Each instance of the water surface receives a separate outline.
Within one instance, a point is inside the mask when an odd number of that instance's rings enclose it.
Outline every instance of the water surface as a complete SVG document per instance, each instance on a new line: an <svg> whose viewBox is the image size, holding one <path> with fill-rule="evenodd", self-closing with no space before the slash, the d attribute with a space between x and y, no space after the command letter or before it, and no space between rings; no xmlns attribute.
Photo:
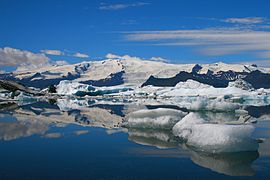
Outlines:
<svg viewBox="0 0 270 180"><path fill-rule="evenodd" d="M249 111L250 114L256 114L258 121L255 125L256 128L253 137L260 140L258 151L251 151L215 154L200 151L186 145L173 136L172 132L168 130L163 130L132 128L124 128L119 125L128 113L141 109L153 109L158 107L152 106L144 106L133 104L128 105L114 104L96 104L86 107L74 107L61 111L57 105L44 102L39 102L34 104L22 105L11 104L1 109L0 116L0 179L116 179L182 179L186 178L197 179L205 178L214 179L268 179L270 174L270 121L267 108L261 106L262 112L258 115L258 109ZM230 118L234 116L230 113L225 113L225 117ZM217 117L224 117L224 114L212 113ZM166 104L163 108L176 108Z"/></svg>

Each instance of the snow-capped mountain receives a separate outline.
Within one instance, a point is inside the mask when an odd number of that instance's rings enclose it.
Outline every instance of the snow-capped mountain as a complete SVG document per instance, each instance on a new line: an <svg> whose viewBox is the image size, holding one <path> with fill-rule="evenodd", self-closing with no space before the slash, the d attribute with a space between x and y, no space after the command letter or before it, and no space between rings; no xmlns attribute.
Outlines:
<svg viewBox="0 0 270 180"><path fill-rule="evenodd" d="M226 87L229 82L241 78L253 85L253 88L270 87L270 68L262 68L255 65L229 64L222 63L208 64L172 64L161 62L140 59L135 57L123 56L124 57L113 58L100 61L96 61L82 62L77 64L65 65L58 65L43 67L42 68L29 71L17 71L12 73L0 75L0 79L15 80L27 86L42 88L48 87L50 85L56 85L63 80L70 80L96 86L110 86L121 85L134 87L137 86L153 85L160 86L174 86L179 82L192 79L202 83L211 85L215 87Z"/></svg>

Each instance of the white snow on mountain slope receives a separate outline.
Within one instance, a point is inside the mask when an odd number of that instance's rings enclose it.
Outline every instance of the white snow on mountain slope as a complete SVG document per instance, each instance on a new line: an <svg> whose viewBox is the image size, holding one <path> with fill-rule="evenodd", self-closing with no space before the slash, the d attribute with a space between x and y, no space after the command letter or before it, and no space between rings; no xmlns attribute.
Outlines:
<svg viewBox="0 0 270 180"><path fill-rule="evenodd" d="M172 77L179 73L181 71L191 72L195 64L170 64L162 62L158 62L142 60L137 59L133 58L132 58L121 60L124 67L125 72L124 77L124 81L125 81L127 85L140 85L146 81L151 75L161 78Z"/></svg>
<svg viewBox="0 0 270 180"><path fill-rule="evenodd" d="M193 68L196 64L171 64L163 62L159 62L148 60L144 60L137 57L132 57L127 55L123 56L109 57L112 59L106 59L102 61L95 61L83 62L75 64L69 65L56 65L44 67L37 69L29 71L25 71L13 72L14 76L20 79L31 77L37 73L41 73L41 76L37 76L36 79L52 79L65 77L69 74L71 74L78 77L74 81L78 82L92 80L98 80L107 78L111 75L119 72L124 71L124 84L130 86L138 86L145 82L151 75L161 78L172 77L179 73L180 71L191 72ZM250 72L255 70L259 70L265 73L270 73L270 68L262 68L249 65L235 64L216 63L212 64L198 64L203 68L197 72L204 75L209 70L214 72L212 73L216 73L220 71L227 71L231 70L237 72Z"/></svg>
<svg viewBox="0 0 270 180"><path fill-rule="evenodd" d="M256 65L244 64L228 64L221 62L217 62L219 63L207 64L201 64L199 65L203 68L197 73L204 74L206 74L208 70L213 71L213 73L216 73L220 71L231 71L229 70L236 72L251 72L257 70L258 70L264 73L270 73L270 68L257 67Z"/></svg>
<svg viewBox="0 0 270 180"><path fill-rule="evenodd" d="M228 64L221 62L217 63L209 64L201 64L199 65L203 68L197 73L204 74L206 74L208 70L213 71L213 73L216 73L220 71L227 71L231 70L237 72L250 72L255 70L259 70L263 72L268 73L270 72L268 69L255 67L250 65L236 64Z"/></svg>
<svg viewBox="0 0 270 180"><path fill-rule="evenodd" d="M90 65L87 71L81 73L81 77L76 80L77 81L98 80L108 78L111 74L114 74L122 71L123 70L123 66L120 60L105 60L103 61L94 61L90 62Z"/></svg>
<svg viewBox="0 0 270 180"><path fill-rule="evenodd" d="M25 71L17 71L13 72L13 75L17 78L21 79L26 78L28 78L36 74L37 73L41 73L44 75L44 79L52 79L61 77L69 75L67 74L70 73L75 73L75 69L73 68L77 65L75 64L73 65L62 65L58 66L58 65L49 66L45 66L41 68L37 69L34 69L30 71L29 70Z"/></svg>

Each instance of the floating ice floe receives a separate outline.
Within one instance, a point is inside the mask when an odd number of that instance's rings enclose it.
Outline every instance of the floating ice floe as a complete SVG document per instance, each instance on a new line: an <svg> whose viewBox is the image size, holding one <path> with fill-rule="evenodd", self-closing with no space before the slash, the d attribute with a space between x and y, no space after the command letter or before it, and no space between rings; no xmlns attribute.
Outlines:
<svg viewBox="0 0 270 180"><path fill-rule="evenodd" d="M136 96L161 97L184 97L188 96L192 97L197 96L204 96L209 98L224 97L239 97L237 98L246 97L255 98L258 96L264 95L268 95L269 94L269 90L262 89L254 90L252 86L248 83L241 79L229 83L228 87L224 88L218 88L192 80L188 80L184 82L180 82L174 87L165 87L147 86L136 88L132 91L123 94Z"/></svg>
<svg viewBox="0 0 270 180"><path fill-rule="evenodd" d="M173 127L173 135L177 136L185 141L187 145L197 148L201 151L205 151L214 153L227 152L253 151L256 151L258 148L258 144L255 140L251 138L252 133L254 130L254 126L250 124L236 124L232 125L226 124L216 124L207 122L196 113L191 113L186 116Z"/></svg>
<svg viewBox="0 0 270 180"><path fill-rule="evenodd" d="M146 128L151 128L156 129L154 128L166 129L170 129L180 120L186 115L186 113L179 110L168 109L164 108L157 108L159 109L149 110L140 110L133 112L128 115L127 116L125 125L129 127Z"/></svg>

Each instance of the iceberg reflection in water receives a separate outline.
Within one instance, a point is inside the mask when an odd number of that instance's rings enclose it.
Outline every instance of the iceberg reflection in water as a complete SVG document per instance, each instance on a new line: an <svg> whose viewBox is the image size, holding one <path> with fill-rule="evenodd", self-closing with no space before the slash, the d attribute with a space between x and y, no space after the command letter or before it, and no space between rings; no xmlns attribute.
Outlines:
<svg viewBox="0 0 270 180"><path fill-rule="evenodd" d="M206 154L193 151L191 153L191 159L192 161L200 166L211 169L213 171L227 175L234 176L251 176L255 175L255 171L254 170L251 166L254 161L259 157L259 155L258 151L242 152L235 153L215 154Z"/></svg>
<svg viewBox="0 0 270 180"><path fill-rule="evenodd" d="M10 141L23 138L29 138L34 135L44 138L57 138L57 139L80 136L88 133L91 134L91 128L105 128L109 135L116 133L126 135L128 140L137 144L140 151L127 151L130 153L151 155L151 149L155 148L155 155L161 154L172 151L176 152L173 157L178 158L190 158L192 162L200 166L211 170L215 172L231 176L252 176L256 174L256 169L253 169L252 165L255 160L259 158L258 151L270 155L270 151L261 149L268 147L264 145L259 148L259 144L257 139L261 138L257 131L261 128L252 123L270 120L269 111L262 111L258 116L258 108L256 107L256 116L253 116L254 112L248 111L255 108L250 106L245 106L234 112L194 111L184 110L175 106L161 105L157 104L153 105L133 103L131 102L125 103L116 101L92 100L77 100L75 99L71 101L59 100L55 103L38 102L33 104L22 105L18 106L13 104L6 105L2 105L0 111L0 141ZM70 132L66 132L70 125L86 128ZM269 136L263 135L264 141L268 142ZM255 140L254 133L257 134Z"/></svg>

